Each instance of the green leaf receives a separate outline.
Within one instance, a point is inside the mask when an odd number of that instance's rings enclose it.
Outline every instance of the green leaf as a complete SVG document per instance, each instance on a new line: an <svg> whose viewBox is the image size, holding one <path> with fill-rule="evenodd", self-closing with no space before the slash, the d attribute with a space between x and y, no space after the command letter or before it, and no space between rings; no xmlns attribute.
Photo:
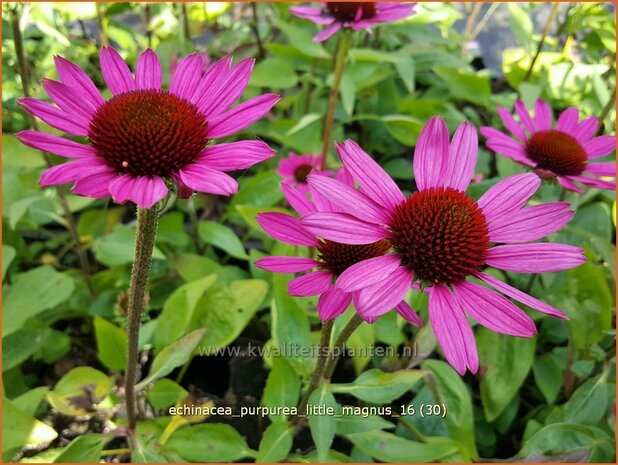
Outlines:
<svg viewBox="0 0 618 465"><path fill-rule="evenodd" d="M401 370L389 373L385 373L378 369L371 369L361 374L354 382L343 384L331 384L331 391L334 393L349 394L367 402L378 404L383 404L391 402L401 396L422 378L422 371L418 370Z"/></svg>
<svg viewBox="0 0 618 465"><path fill-rule="evenodd" d="M99 462L103 446L109 441L109 437L91 434L80 436L73 440L66 448L62 454L55 459L54 463L95 463Z"/></svg>
<svg viewBox="0 0 618 465"><path fill-rule="evenodd" d="M113 232L95 240L92 246L93 251L98 261L110 267L133 263L135 255L135 233L134 229L124 225L118 225L114 228ZM153 252L153 258L164 260L165 256L156 246Z"/></svg>
<svg viewBox="0 0 618 465"><path fill-rule="evenodd" d="M354 445L362 451L374 458L383 462L415 463L436 462L453 454L457 453L459 449L457 445L452 439L435 437L429 438L427 443L414 442L383 431L373 431L370 432L351 434L347 436Z"/></svg>
<svg viewBox="0 0 618 465"><path fill-rule="evenodd" d="M157 243L167 243L176 247L184 247L189 244L190 240L184 226L184 215L178 211L173 211L171 212L167 212L160 220L157 227Z"/></svg>
<svg viewBox="0 0 618 465"><path fill-rule="evenodd" d="M24 447L35 446L53 441L58 435L54 429L14 406L12 402L7 399L3 399L2 418L2 451L3 453Z"/></svg>
<svg viewBox="0 0 618 465"><path fill-rule="evenodd" d="M368 432L378 430L394 428L394 424L377 415L367 415L361 414L360 416L354 415L345 415L336 419L336 433L338 434L345 435Z"/></svg>
<svg viewBox="0 0 618 465"><path fill-rule="evenodd" d="M412 56L405 53L402 53L400 57L394 63L395 67L405 86L407 90L411 93L415 91L415 75L416 73L415 68L415 64L414 60Z"/></svg>
<svg viewBox="0 0 618 465"><path fill-rule="evenodd" d="M25 327L7 336L2 339L2 371L4 372L19 365L29 358L42 347L46 334L51 330L47 329Z"/></svg>
<svg viewBox="0 0 618 465"><path fill-rule="evenodd" d="M4 337L18 330L26 320L46 310L54 307L64 301L72 295L74 288L74 281L69 276L58 272L50 266L45 265L15 276L13 285L4 290L2 322L3 336Z"/></svg>
<svg viewBox="0 0 618 465"><path fill-rule="evenodd" d="M431 375L426 383L431 388L438 403L446 405L447 413L445 420L450 436L461 443L466 449L470 457L476 460L478 456L475 442L474 421L471 396L461 377L447 363L436 360L425 360L422 364L422 368L429 371Z"/></svg>
<svg viewBox="0 0 618 465"><path fill-rule="evenodd" d="M2 167L8 167L31 168L39 168L45 166L45 162L41 152L37 150L24 145L13 135L3 134L2 137Z"/></svg>
<svg viewBox="0 0 618 465"><path fill-rule="evenodd" d="M163 378L156 381L152 387L148 392L147 397L151 405L156 408L161 409L170 407L180 400L186 397L189 393L181 386L172 380L165 378Z"/></svg>
<svg viewBox="0 0 618 465"><path fill-rule="evenodd" d="M524 47L530 51L534 40L532 38L534 30L532 20L529 13L525 11L522 7L516 4L511 3L507 4L510 15L510 23L511 29L518 45Z"/></svg>
<svg viewBox="0 0 618 465"><path fill-rule="evenodd" d="M588 380L575 391L569 400L564 406L564 419L566 422L579 424L596 425L606 414L609 401L607 379L607 372Z"/></svg>
<svg viewBox="0 0 618 465"><path fill-rule="evenodd" d="M253 70L249 84L249 86L261 88L280 89L287 89L295 86L298 82L298 78L293 67L289 61L279 58L268 58L259 62Z"/></svg>
<svg viewBox="0 0 618 465"><path fill-rule="evenodd" d="M34 415L40 404L42 402L49 390L48 386L43 386L36 388L32 389L11 400L11 403L17 408L26 413L30 415Z"/></svg>
<svg viewBox="0 0 618 465"><path fill-rule="evenodd" d="M356 86L353 79L350 76L350 75L344 72L341 82L340 89L339 91L342 105L347 115L351 116L353 113L356 100Z"/></svg>
<svg viewBox="0 0 618 465"><path fill-rule="evenodd" d="M262 402L264 406L271 408L295 406L298 402L300 396L301 380L285 358L283 357L273 357L273 365L264 389ZM282 415L278 418L285 420L285 416ZM271 416L271 420L275 420L276 417Z"/></svg>
<svg viewBox="0 0 618 465"><path fill-rule="evenodd" d="M318 461L323 463L327 461L329 451L336 432L336 420L334 415L328 414L316 414L308 414L308 419L311 435L316 446L318 457ZM324 383L321 387L317 389L309 396L308 405L321 409L332 408L337 413L338 404L329 389L328 383Z"/></svg>
<svg viewBox="0 0 618 465"><path fill-rule="evenodd" d="M254 452L250 450L242 436L231 426L224 424L202 424L184 428L174 433L166 445L175 451L187 461L200 462L232 462L247 457L253 456Z"/></svg>
<svg viewBox="0 0 618 465"><path fill-rule="evenodd" d="M241 242L236 235L230 228L213 221L201 221L198 227L198 230L201 237L205 242L223 250L233 257L247 260L248 257Z"/></svg>
<svg viewBox="0 0 618 465"><path fill-rule="evenodd" d="M323 46L313 41L311 35L305 30L288 23L278 18L272 18L272 21L276 27L280 29L286 36L290 44L293 47L305 55L316 58L329 59L330 56Z"/></svg>
<svg viewBox="0 0 618 465"><path fill-rule="evenodd" d="M553 404L556 400L563 384L563 368L552 353L547 353L540 356L535 360L532 368L534 377L537 385L545 398L549 404Z"/></svg>
<svg viewBox="0 0 618 465"><path fill-rule="evenodd" d="M444 80L453 98L458 99L485 106L490 104L491 89L488 76L481 76L477 74L458 69L442 67L436 67L434 70L438 76Z"/></svg>
<svg viewBox="0 0 618 465"><path fill-rule="evenodd" d="M95 333L98 351L98 357L105 366L113 370L123 370L126 368L127 356L127 336L125 331L121 328L108 321L103 318L97 316L94 321Z"/></svg>
<svg viewBox="0 0 618 465"><path fill-rule="evenodd" d="M61 378L52 391L47 394L47 399L50 405L62 413L73 416L84 415L92 415L92 410L94 405L99 402L110 392L112 385L111 380L103 373L91 367L78 367L72 369Z"/></svg>
<svg viewBox="0 0 618 465"><path fill-rule="evenodd" d="M291 450L293 441L293 433L294 427L289 425L285 422L278 421L270 424L264 432L262 439L260 443L258 453L256 459L256 463L275 463L283 461Z"/></svg>
<svg viewBox="0 0 618 465"><path fill-rule="evenodd" d="M283 196L279 186L281 178L275 171L269 170L260 173L252 177L241 183L238 193L233 198L230 204L229 211L234 213L238 205L248 205L265 207L269 207L278 203L282 200Z"/></svg>
<svg viewBox="0 0 618 465"><path fill-rule="evenodd" d="M302 116L298 121L286 134L286 136L290 136L296 133L309 126L315 122L322 119L323 115L319 113L310 113Z"/></svg>
<svg viewBox="0 0 618 465"><path fill-rule="evenodd" d="M186 363L190 358L192 353L197 347L207 329L198 329L191 332L165 348L158 353L153 362L148 376L138 384L136 388L140 388L170 373L173 369Z"/></svg>
<svg viewBox="0 0 618 465"><path fill-rule="evenodd" d="M14 259L16 255L16 249L8 245L2 244L2 280L4 280L7 271L10 265Z"/></svg>
<svg viewBox="0 0 618 465"><path fill-rule="evenodd" d="M415 145L424 123L414 117L403 115L387 115L380 118L382 122L392 137L404 145L409 146Z"/></svg>

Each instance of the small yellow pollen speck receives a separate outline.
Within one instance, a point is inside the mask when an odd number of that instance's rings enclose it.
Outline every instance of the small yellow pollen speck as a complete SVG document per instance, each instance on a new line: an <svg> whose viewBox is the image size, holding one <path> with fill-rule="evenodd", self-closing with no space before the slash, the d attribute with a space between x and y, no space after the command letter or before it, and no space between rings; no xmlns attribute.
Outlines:
<svg viewBox="0 0 618 465"><path fill-rule="evenodd" d="M126 161L123 161L121 165L123 166L121 167L127 168L129 165L128 161L124 160Z"/></svg>

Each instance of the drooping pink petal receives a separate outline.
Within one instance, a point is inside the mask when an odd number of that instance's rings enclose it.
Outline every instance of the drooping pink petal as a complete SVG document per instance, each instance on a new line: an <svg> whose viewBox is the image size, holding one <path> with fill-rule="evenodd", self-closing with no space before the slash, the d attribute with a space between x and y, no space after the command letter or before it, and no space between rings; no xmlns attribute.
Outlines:
<svg viewBox="0 0 618 465"><path fill-rule="evenodd" d="M478 155L478 140L475 127L471 123L463 122L457 129L448 150L448 160L446 164L443 168L443 179L439 184L448 187L464 192L470 183L475 171Z"/></svg>
<svg viewBox="0 0 618 465"><path fill-rule="evenodd" d="M298 189L293 187L289 184L281 183L281 189L285 198L292 208L302 216L304 216L317 211L312 202L308 199L307 195Z"/></svg>
<svg viewBox="0 0 618 465"><path fill-rule="evenodd" d="M531 244L503 245L494 247L489 249L486 260L487 265L503 270L524 273L531 273L554 272L560 271L578 266L585 262L584 251L580 248L565 244L549 243L533 243Z"/></svg>
<svg viewBox="0 0 618 465"><path fill-rule="evenodd" d="M247 140L229 143L223 143L210 146L203 150L197 162L219 171L228 171L245 170L256 164L274 156L275 152L264 142L257 140Z"/></svg>
<svg viewBox="0 0 618 465"><path fill-rule="evenodd" d="M448 129L444 121L440 116L430 118L428 123L424 126L418 138L417 144L414 151L413 167L416 184L419 190L424 190L433 187L437 187L441 185L444 178L445 168L448 162L449 150L449 140Z"/></svg>
<svg viewBox="0 0 618 465"><path fill-rule="evenodd" d="M454 285L454 294L461 308L480 324L495 332L521 337L530 337L537 333L535 325L531 318L519 308L504 297L480 285L462 280Z"/></svg>
<svg viewBox="0 0 618 465"><path fill-rule="evenodd" d="M103 77L110 91L115 95L130 91L135 89L135 82L128 66L116 50L111 47L102 47L100 54L100 66Z"/></svg>
<svg viewBox="0 0 618 465"><path fill-rule="evenodd" d="M502 120L505 127L516 137L522 142L524 142L527 140L527 136L525 132L520 125L514 118L512 114L505 108L501 106L497 106L497 111L499 115ZM485 135L482 130L481 131L482 134Z"/></svg>
<svg viewBox="0 0 618 465"><path fill-rule="evenodd" d="M56 165L47 169L43 172L39 181L39 185L43 187L74 182L81 177L98 172L107 167L103 162L93 158L80 158L73 161Z"/></svg>
<svg viewBox="0 0 618 465"><path fill-rule="evenodd" d="M88 126L96 110L97 109L84 104L87 100L66 85L59 82L44 78L41 81L42 86L55 104L75 121L79 121L81 126Z"/></svg>
<svg viewBox="0 0 618 465"><path fill-rule="evenodd" d="M599 189L604 189L615 190L616 186L616 181L608 181L600 179L590 177L582 175L574 175L569 177L573 180L577 181L587 186Z"/></svg>
<svg viewBox="0 0 618 465"><path fill-rule="evenodd" d="M372 223L367 223L350 215L343 213L318 212L310 214L301 219L303 226L310 230L317 236L333 241L348 244L370 244L378 241L387 238L389 234L385 228Z"/></svg>
<svg viewBox="0 0 618 465"><path fill-rule="evenodd" d="M87 103L97 109L106 102L86 72L70 61L58 56L54 56L54 61L58 75L63 83L79 92Z"/></svg>
<svg viewBox="0 0 618 465"><path fill-rule="evenodd" d="M396 312L409 323L418 327L422 326L422 321L418 315L406 301L402 300L395 308Z"/></svg>
<svg viewBox="0 0 618 465"><path fill-rule="evenodd" d="M345 291L350 292L382 282L398 269L401 264L401 260L395 254L389 254L361 261L351 266L341 273L336 282L336 287Z"/></svg>
<svg viewBox="0 0 618 465"><path fill-rule="evenodd" d="M533 121L528 110L525 105L524 102L518 99L515 103L515 110L521 122L526 130L532 135L535 131L535 126Z"/></svg>
<svg viewBox="0 0 618 465"><path fill-rule="evenodd" d="M557 176L557 180L559 184L568 190L575 192L582 193L584 192L584 189L579 186L572 181L569 177L563 176Z"/></svg>
<svg viewBox="0 0 618 465"><path fill-rule="evenodd" d="M362 191L378 204L386 208L390 211L404 201L405 197L390 176L365 152L361 148L356 142L349 139L342 144L336 144L337 151L343 162L346 169L360 186Z"/></svg>
<svg viewBox="0 0 618 465"><path fill-rule="evenodd" d="M176 190L179 198L182 199L189 199L194 193L193 189L186 185L182 180L178 171L170 173L170 178L176 186Z"/></svg>
<svg viewBox="0 0 618 465"><path fill-rule="evenodd" d="M563 131L569 134L573 132L577 128L579 117L579 111L574 107L569 107L559 115L556 125L556 129Z"/></svg>
<svg viewBox="0 0 618 465"><path fill-rule="evenodd" d="M352 300L352 294L336 289L333 285L320 295L317 306L317 310L321 321L324 322L335 318L344 312L350 304Z"/></svg>
<svg viewBox="0 0 618 465"><path fill-rule="evenodd" d="M489 240L496 243L521 243L534 241L542 238L559 230L568 223L573 216L575 212L569 209L570 204L566 202L553 202L533 206L516 211L511 212L496 219L489 224Z"/></svg>
<svg viewBox="0 0 618 465"><path fill-rule="evenodd" d="M586 169L589 172L595 174L599 176L612 177L616 177L616 164L615 160L610 162L588 163Z"/></svg>
<svg viewBox="0 0 618 465"><path fill-rule="evenodd" d="M488 222L490 222L500 218L504 215L521 208L538 189L542 183L540 179L535 173L525 173L511 176L497 183L488 190L478 201L478 205L482 210Z"/></svg>
<svg viewBox="0 0 618 465"><path fill-rule="evenodd" d="M186 166L179 170L178 174L185 185L198 192L208 193L228 196L236 193L238 189L238 184L232 177L220 171L211 168L202 164L195 163Z"/></svg>
<svg viewBox="0 0 618 465"><path fill-rule="evenodd" d="M597 132L599 124L598 118L593 115L583 120L583 121L578 124L576 129L571 135L579 142L582 144L586 142L592 138Z"/></svg>
<svg viewBox="0 0 618 465"><path fill-rule="evenodd" d="M328 39L338 31L342 26L340 22L335 22L313 37L313 42L319 43L324 41Z"/></svg>
<svg viewBox="0 0 618 465"><path fill-rule="evenodd" d="M330 24L334 22L334 18L329 16L323 16L322 10L321 8L301 6L293 6L289 7L289 11L294 15L301 18L310 20L316 24L322 25L326 25Z"/></svg>
<svg viewBox="0 0 618 465"><path fill-rule="evenodd" d="M256 261L255 265L260 268L273 272L280 273L293 273L307 271L320 265L321 263L311 258L283 256L270 256L268 257L264 257Z"/></svg>
<svg viewBox="0 0 618 465"><path fill-rule="evenodd" d="M358 218L372 223L383 224L387 223L390 217L388 211L354 188L350 187L339 181L326 176L311 174L306 178L311 187L319 194L325 197L344 211Z"/></svg>
<svg viewBox="0 0 618 465"><path fill-rule="evenodd" d="M126 174L116 178L109 186L109 191L114 201L121 204L126 202L131 201L141 208L146 209L151 208L166 196L168 192L167 186L161 177L155 176L151 177L145 176L135 178Z"/></svg>
<svg viewBox="0 0 618 465"><path fill-rule="evenodd" d="M86 136L88 133L88 126L83 124L83 120L78 119L46 102L41 101L33 98L23 98L18 100L18 104L27 111L40 119L49 125L71 135L80 136Z"/></svg>
<svg viewBox="0 0 618 465"><path fill-rule="evenodd" d="M95 156L95 151L91 146L78 143L62 137L37 131L30 130L26 130L16 134L16 138L29 147L48 152L68 158L82 158Z"/></svg>
<svg viewBox="0 0 618 465"><path fill-rule="evenodd" d="M169 92L187 100L191 101L195 93L202 76L203 66L203 59L201 55L197 53L192 53L181 60L178 65L170 81Z"/></svg>
<svg viewBox="0 0 618 465"><path fill-rule="evenodd" d="M354 292L353 300L357 310L363 319L368 322L373 323L381 315L396 307L403 299L405 295L410 288L412 281L412 274L406 267L399 267L384 281L364 288Z"/></svg>
<svg viewBox="0 0 618 465"><path fill-rule="evenodd" d="M595 137L584 143L584 148L589 158L597 158L602 157L611 153L616 149L616 136L608 135L601 136Z"/></svg>
<svg viewBox="0 0 618 465"><path fill-rule="evenodd" d="M565 319L569 319L563 312L517 289L490 275L483 273L478 273L477 277L504 294L540 312L560 318Z"/></svg>
<svg viewBox="0 0 618 465"><path fill-rule="evenodd" d="M113 169L106 167L101 167L100 171L79 178L71 189L74 194L94 198L104 198L110 196L109 187L114 180L119 176Z"/></svg>
<svg viewBox="0 0 618 465"><path fill-rule="evenodd" d="M414 14L414 9L416 4L412 2L408 3L392 2L379 2L375 4L378 10L376 16L372 19L376 22L394 22L400 19L406 18Z"/></svg>
<svg viewBox="0 0 618 465"><path fill-rule="evenodd" d="M528 158L527 152L524 144L491 127L481 127L480 132L487 139L486 146L490 149L519 163L528 166L536 166L535 162Z"/></svg>
<svg viewBox="0 0 618 465"><path fill-rule="evenodd" d="M319 295L323 293L330 287L332 278L332 273L328 271L315 271L291 280L288 284L288 291L289 295L298 297Z"/></svg>
<svg viewBox="0 0 618 465"><path fill-rule="evenodd" d="M264 94L257 97L252 98L238 105L232 109L226 112L216 116L209 121L207 132L209 138L221 138L235 133L247 127L267 114L270 110L280 99L279 95L275 94Z"/></svg>
<svg viewBox="0 0 618 465"><path fill-rule="evenodd" d="M468 367L473 374L478 370L478 356L474 336L463 311L449 289L441 285L436 285L429 290L429 319L438 343L446 359L457 372L463 375Z"/></svg>
<svg viewBox="0 0 618 465"><path fill-rule="evenodd" d="M319 243L316 237L301 224L299 219L287 214L276 212L268 212L257 214L257 221L267 234L276 239L283 242L294 245L307 246L317 246Z"/></svg>
<svg viewBox="0 0 618 465"><path fill-rule="evenodd" d="M548 104L542 99L537 99L534 106L534 121L538 130L542 131L551 129L553 117L552 111Z"/></svg>
<svg viewBox="0 0 618 465"><path fill-rule="evenodd" d="M136 63L135 80L137 89L147 89L160 90L162 83L162 71L160 62L158 56L152 49L148 48L140 55Z"/></svg>

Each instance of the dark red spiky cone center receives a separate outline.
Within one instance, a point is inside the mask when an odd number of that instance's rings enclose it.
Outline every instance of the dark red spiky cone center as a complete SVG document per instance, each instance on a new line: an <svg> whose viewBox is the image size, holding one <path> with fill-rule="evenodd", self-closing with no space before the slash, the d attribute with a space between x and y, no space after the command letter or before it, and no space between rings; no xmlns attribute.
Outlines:
<svg viewBox="0 0 618 465"><path fill-rule="evenodd" d="M558 175L576 175L580 174L585 170L587 161L586 151L578 141L570 135L562 131L553 129L535 133L531 136L526 145L526 149L528 157L537 163L537 168L553 172Z"/></svg>
<svg viewBox="0 0 618 465"><path fill-rule="evenodd" d="M310 174L313 168L311 165L300 165L295 169L294 173L294 177L297 183L299 183L306 184L308 175Z"/></svg>
<svg viewBox="0 0 618 465"><path fill-rule="evenodd" d="M410 195L394 212L390 225L393 246L401 256L402 264L412 271L416 279L429 285L439 283L447 285L460 281L483 268L489 246L488 229L484 215L474 200L464 193L449 187L440 187L423 190Z"/></svg>
<svg viewBox="0 0 618 465"><path fill-rule="evenodd" d="M370 19L376 16L377 10L375 2L327 2L326 7L327 13L334 17L339 22L351 22L355 20L360 7L362 11L362 15L360 19Z"/></svg>
<svg viewBox="0 0 618 465"><path fill-rule="evenodd" d="M88 137L98 156L104 159L107 164L118 172L135 176L156 176L167 177L173 172L195 161L206 145L206 122L195 105L175 95L155 90L136 90L114 96L97 111L90 125Z"/></svg>
<svg viewBox="0 0 618 465"><path fill-rule="evenodd" d="M335 276L339 276L345 270L355 264L368 259L384 255L391 247L391 244L386 240L382 240L371 244L355 245L343 244L331 241L323 241L317 248L319 253L318 257L323 263L323 268L332 272Z"/></svg>

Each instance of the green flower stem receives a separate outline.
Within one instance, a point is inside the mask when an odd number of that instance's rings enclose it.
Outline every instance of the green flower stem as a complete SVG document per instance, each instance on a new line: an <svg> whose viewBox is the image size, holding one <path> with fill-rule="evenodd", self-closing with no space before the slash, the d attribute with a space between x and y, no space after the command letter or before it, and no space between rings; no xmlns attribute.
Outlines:
<svg viewBox="0 0 618 465"><path fill-rule="evenodd" d="M539 42L536 52L532 60L528 70L524 78L524 82L527 82L531 76L534 67L541 53L546 39L550 32L552 26L556 18L560 8L561 4L557 2L552 4L551 10L547 21L540 41Z"/></svg>
<svg viewBox="0 0 618 465"><path fill-rule="evenodd" d="M327 111L323 127L323 144L321 154L322 158L321 168L323 171L326 167L326 160L329 149L332 143L331 140L339 91L345 65L346 57L352 41L352 31L348 30L342 30L339 39L333 65L334 80L329 92Z"/></svg>
<svg viewBox="0 0 618 465"><path fill-rule="evenodd" d="M135 255L127 301L127 324L128 346L127 367L125 375L125 399L129 430L132 435L136 425L136 410L135 387L138 363L138 342L141 318L145 303L146 292L153 254L158 218L158 208L156 206L150 209L137 208L137 226Z"/></svg>
<svg viewBox="0 0 618 465"><path fill-rule="evenodd" d="M327 361L323 376L324 379L330 381L340 356L344 349L345 344L350 337L363 321L359 314L355 313L354 315L342 330L333 347L337 348L337 356L335 356L332 350Z"/></svg>

